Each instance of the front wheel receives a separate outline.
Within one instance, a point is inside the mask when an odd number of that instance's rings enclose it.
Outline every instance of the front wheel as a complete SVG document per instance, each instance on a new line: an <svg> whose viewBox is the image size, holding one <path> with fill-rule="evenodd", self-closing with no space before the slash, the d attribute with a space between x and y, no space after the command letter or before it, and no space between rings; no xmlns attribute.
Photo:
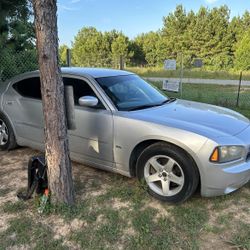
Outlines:
<svg viewBox="0 0 250 250"><path fill-rule="evenodd" d="M140 181L146 183L149 194L160 200L175 203L179 203L184 201L190 197L194 193L197 188L199 181L199 175L197 167L193 160L186 152L175 146L164 143L155 143L145 149L139 157L137 163L137 175Z"/></svg>

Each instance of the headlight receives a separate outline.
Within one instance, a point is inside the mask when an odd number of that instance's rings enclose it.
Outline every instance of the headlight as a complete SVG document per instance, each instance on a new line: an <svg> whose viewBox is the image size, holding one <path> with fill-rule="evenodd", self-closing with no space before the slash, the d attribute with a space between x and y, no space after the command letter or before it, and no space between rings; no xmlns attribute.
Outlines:
<svg viewBox="0 0 250 250"><path fill-rule="evenodd" d="M244 155L245 150L243 146L218 146L220 147L216 147L211 156L210 159L211 162L223 163L232 161L236 160L241 159Z"/></svg>

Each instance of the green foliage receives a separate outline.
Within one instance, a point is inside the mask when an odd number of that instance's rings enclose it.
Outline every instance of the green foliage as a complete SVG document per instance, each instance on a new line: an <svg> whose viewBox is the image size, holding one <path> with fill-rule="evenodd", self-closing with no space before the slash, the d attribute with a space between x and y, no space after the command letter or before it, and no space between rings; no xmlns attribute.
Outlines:
<svg viewBox="0 0 250 250"><path fill-rule="evenodd" d="M157 65L162 63L165 58L164 48L163 46L161 33L159 32L154 32L150 31L152 32L142 34L136 37L134 42L139 46L140 46L145 58L140 60L142 65L144 61L145 60L149 66L152 66Z"/></svg>
<svg viewBox="0 0 250 250"><path fill-rule="evenodd" d="M102 66L100 65L106 66L107 61L106 63L107 58L106 56L107 50L106 46L105 39L103 39L103 34L95 29L94 27L88 27L81 29L76 36L73 44L72 51L72 58L74 63L78 66L86 66L90 67L97 66Z"/></svg>
<svg viewBox="0 0 250 250"><path fill-rule="evenodd" d="M31 20L31 10L30 1L26 0L2 0L0 3L0 80L4 80L22 72L29 71L37 68L37 61L34 42L34 29L33 24Z"/></svg>
<svg viewBox="0 0 250 250"><path fill-rule="evenodd" d="M113 61L116 65L119 65L120 61L120 58L123 58L124 61L133 55L130 53L129 52L129 41L128 37L127 37L121 33L112 41L111 48L111 50Z"/></svg>
<svg viewBox="0 0 250 250"><path fill-rule="evenodd" d="M176 59L179 67L182 55L185 68L193 67L194 58L202 58L205 70L225 70L232 69L236 64L236 68L241 70L246 69L245 64L235 62L236 58L239 54L238 50L243 46L241 42L244 31L250 28L250 12L246 11L242 16L233 17L230 21L230 10L226 5L209 9L202 6L196 13L192 11L187 12L182 5L178 5L174 11L163 18L163 25L162 30L139 34L135 39L130 41L125 35L115 30L103 33L92 27L82 28L75 38L73 45L73 53L74 63L79 66L117 66L121 57L126 61L127 65L138 66L162 67L165 59ZM244 46L246 46L247 40Z"/></svg>
<svg viewBox="0 0 250 250"><path fill-rule="evenodd" d="M250 59L249 55L250 47L250 30L248 31L247 31L242 39L237 44L235 54L235 68L241 70L250 70Z"/></svg>
<svg viewBox="0 0 250 250"><path fill-rule="evenodd" d="M178 53L182 52L184 56L184 64L189 67L191 66L194 58L202 58L205 65L211 69L223 69L229 67L232 63L232 38L229 32L229 9L225 6L218 8L214 8L210 10L202 6L196 15L192 10L188 14L180 4L175 11L164 18L163 36L164 40L163 41L165 45L166 57L169 58L173 57L178 59Z"/></svg>
<svg viewBox="0 0 250 250"><path fill-rule="evenodd" d="M122 33L115 30L108 32L103 33L97 30L93 27L85 27L80 30L76 36L73 44L72 51L73 63L78 66L100 67L101 66L106 67L117 66L119 63L120 57L122 57L124 61L127 61L132 55L129 50L129 39Z"/></svg>
<svg viewBox="0 0 250 250"><path fill-rule="evenodd" d="M186 12L182 6L183 5L178 5L173 13L170 13L168 16L164 17L163 21L164 21L162 33L163 37L163 41L166 53L165 57L170 58L176 58L180 52L184 52L187 48L188 46L186 38L188 29L188 23L189 25L188 18ZM191 21L191 17L190 15L190 19Z"/></svg>
<svg viewBox="0 0 250 250"><path fill-rule="evenodd" d="M118 67L121 57L127 66L142 66L163 68L163 63L165 59L176 59L179 68L182 55L184 64L184 68L189 69L193 67L194 59L198 58L202 59L204 64L203 69L208 71L249 70L250 60L247 54L250 47L250 34L245 32L250 29L250 12L246 11L242 16L237 16L230 19L230 9L225 5L211 9L202 7L196 12L191 11L187 12L182 5L178 5L175 10L163 18L163 27L159 30L140 34L132 40L131 40L121 32L114 30L106 32L102 32L93 27L83 27L76 36L72 45L72 64L76 66L95 67ZM37 62L36 53L34 50L34 32L30 2L29 0L1 0L0 6L0 81L17 74L37 68ZM65 44L59 48L59 53L60 61L62 66L66 66L66 52L68 48ZM197 72L203 77L204 75L202 71Z"/></svg>
<svg viewBox="0 0 250 250"><path fill-rule="evenodd" d="M66 45L64 44L60 46L59 49L59 59L60 63L62 66L66 66L67 64L67 50L70 48Z"/></svg>
<svg viewBox="0 0 250 250"><path fill-rule="evenodd" d="M31 13L29 4L31 3L27 0L2 0L0 3L0 50L7 48L11 49L14 51L22 51L26 49L30 49L34 48L34 28L32 23L30 19Z"/></svg>

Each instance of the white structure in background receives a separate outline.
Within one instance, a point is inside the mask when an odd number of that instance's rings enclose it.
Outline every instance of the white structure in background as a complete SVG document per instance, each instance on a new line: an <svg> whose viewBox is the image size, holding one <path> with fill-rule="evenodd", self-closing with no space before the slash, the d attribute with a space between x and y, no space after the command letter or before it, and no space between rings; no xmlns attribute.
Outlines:
<svg viewBox="0 0 250 250"><path fill-rule="evenodd" d="M173 92L179 92L180 90L180 81L174 81L164 80L163 83L162 89L166 91ZM164 61L164 69L167 70L176 70L176 60L172 59L168 59Z"/></svg>
<svg viewBox="0 0 250 250"><path fill-rule="evenodd" d="M181 91L180 90L180 81L175 81L163 80L163 84L162 89L166 91L178 93L177 92Z"/></svg>
<svg viewBox="0 0 250 250"><path fill-rule="evenodd" d="M167 70L176 70L176 60L172 59L168 59L164 61L164 69Z"/></svg>

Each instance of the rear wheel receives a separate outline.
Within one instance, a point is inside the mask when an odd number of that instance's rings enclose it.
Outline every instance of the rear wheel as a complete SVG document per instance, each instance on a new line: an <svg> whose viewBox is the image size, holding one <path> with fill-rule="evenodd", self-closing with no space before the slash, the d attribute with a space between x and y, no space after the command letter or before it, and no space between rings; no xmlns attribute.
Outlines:
<svg viewBox="0 0 250 250"><path fill-rule="evenodd" d="M16 148L17 146L15 138L14 132L10 123L6 117L4 115L0 114L0 150L8 150Z"/></svg>
<svg viewBox="0 0 250 250"><path fill-rule="evenodd" d="M199 174L196 166L194 162L191 157L182 150L175 146L164 143L155 143L144 150L140 156L137 162L137 175L140 181L142 181L147 185L147 189L150 194L156 198L160 200L169 202L176 203L182 202L189 198L195 191L198 185L199 179Z"/></svg>

